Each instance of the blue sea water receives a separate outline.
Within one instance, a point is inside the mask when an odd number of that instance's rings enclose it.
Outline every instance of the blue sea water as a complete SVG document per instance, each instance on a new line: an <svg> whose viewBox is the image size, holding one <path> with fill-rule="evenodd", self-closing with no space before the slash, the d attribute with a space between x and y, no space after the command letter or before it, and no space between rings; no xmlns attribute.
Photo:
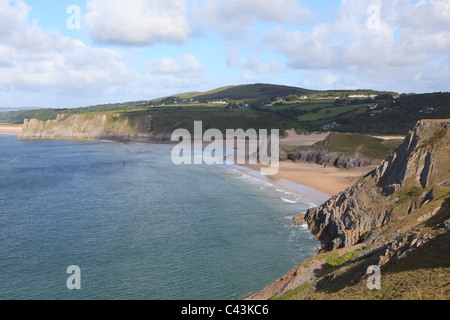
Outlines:
<svg viewBox="0 0 450 320"><path fill-rule="evenodd" d="M172 146L131 143L54 141L22 141L11 135L0 135L0 299L77 300L204 300L239 299L247 293L260 290L304 260L314 255L318 245L306 228L295 228L289 218L315 205L309 199L238 171L235 166L175 166L170 159ZM81 268L81 290L68 290L66 283L70 275L66 271L71 264Z"/></svg>

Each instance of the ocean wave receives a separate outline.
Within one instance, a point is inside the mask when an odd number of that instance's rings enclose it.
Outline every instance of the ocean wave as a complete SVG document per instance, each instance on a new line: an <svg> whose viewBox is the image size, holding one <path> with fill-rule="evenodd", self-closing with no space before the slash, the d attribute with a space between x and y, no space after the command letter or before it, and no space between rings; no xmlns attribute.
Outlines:
<svg viewBox="0 0 450 320"><path fill-rule="evenodd" d="M295 204L298 202L296 201L295 201L283 198L280 198L281 200L288 203Z"/></svg>

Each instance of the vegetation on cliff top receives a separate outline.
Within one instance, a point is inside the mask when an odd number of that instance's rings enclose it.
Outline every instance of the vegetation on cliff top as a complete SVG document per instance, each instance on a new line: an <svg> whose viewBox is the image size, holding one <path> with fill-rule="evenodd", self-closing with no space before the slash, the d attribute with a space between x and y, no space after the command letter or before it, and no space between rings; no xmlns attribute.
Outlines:
<svg viewBox="0 0 450 320"><path fill-rule="evenodd" d="M350 90L316 91L293 87L263 84L223 87L206 93L187 93L153 100L101 105L82 108L40 109L0 113L0 122L18 124L22 124L24 119L36 119L41 121L54 120L58 114L71 114L109 112L122 112L131 117L149 113L154 119L154 129L159 133L172 131L178 128L189 128L193 119L205 122L205 128L231 128L279 129L283 132L293 128L300 132L333 131L372 134L405 134L419 120L423 118L437 119L442 118L450 118L450 93L435 93L415 95L399 95L393 92L384 92L369 90Z"/></svg>

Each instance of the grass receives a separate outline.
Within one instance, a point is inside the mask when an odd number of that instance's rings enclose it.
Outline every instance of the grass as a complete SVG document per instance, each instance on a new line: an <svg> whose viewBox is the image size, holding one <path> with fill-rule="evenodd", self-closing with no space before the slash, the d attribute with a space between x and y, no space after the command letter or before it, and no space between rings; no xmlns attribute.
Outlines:
<svg viewBox="0 0 450 320"><path fill-rule="evenodd" d="M172 132L177 129L184 128L193 134L194 124L195 121L203 121L203 131L214 128L217 129L225 134L226 129L242 129L246 130L252 128L257 130L262 129L280 129L280 135L284 135L289 127L283 118L269 113L259 112L249 109L242 110L238 112L228 111L224 109L214 110L207 109L199 110L190 110L182 109L174 110L169 113L164 110L159 110L155 108L148 111L138 111L125 113L130 119L146 115L151 115L153 119L152 124L153 132L157 134L159 133Z"/></svg>
<svg viewBox="0 0 450 320"><path fill-rule="evenodd" d="M324 266L324 270L329 271L344 264L345 263L354 260L358 254L362 252L365 248L359 248L359 249L340 255L338 253L334 252L328 254L326 259L326 263Z"/></svg>
<svg viewBox="0 0 450 320"><path fill-rule="evenodd" d="M255 84L249 85L234 86L221 88L197 95L194 96L195 99L203 100L218 99L222 99L226 98L234 100L253 99L282 97L294 94L300 95L318 92L316 91L293 87L279 85L263 84Z"/></svg>
<svg viewBox="0 0 450 320"><path fill-rule="evenodd" d="M298 121L314 121L327 119L331 119L338 116L349 112L356 113L364 113L367 108L367 104L361 105L355 105L335 107L325 103L326 104L317 104L314 106L322 109L316 111L316 112L312 111L312 112L298 117Z"/></svg>
<svg viewBox="0 0 450 320"><path fill-rule="evenodd" d="M292 299L300 294L309 284L310 283L306 282L304 283L295 289L291 290L288 291L279 297L272 297L268 300L288 300Z"/></svg>
<svg viewBox="0 0 450 320"><path fill-rule="evenodd" d="M425 141L419 148L424 148L435 145L436 144L445 137L447 133L447 129L445 128L441 128L437 130L436 131L431 138Z"/></svg>
<svg viewBox="0 0 450 320"><path fill-rule="evenodd" d="M352 133L331 133L329 137L323 142L320 142L316 145L320 148L323 148L331 152L340 152L349 154L353 154L355 151L359 151L363 157L371 159L385 159L401 144L402 140L383 140L367 135Z"/></svg>

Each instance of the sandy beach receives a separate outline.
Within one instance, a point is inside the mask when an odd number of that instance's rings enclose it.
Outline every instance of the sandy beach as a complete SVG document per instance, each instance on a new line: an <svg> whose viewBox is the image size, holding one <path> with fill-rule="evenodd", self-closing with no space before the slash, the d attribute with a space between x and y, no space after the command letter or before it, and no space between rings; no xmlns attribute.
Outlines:
<svg viewBox="0 0 450 320"><path fill-rule="evenodd" d="M16 134L20 134L22 130L22 125L1 125L0 123L0 133Z"/></svg>
<svg viewBox="0 0 450 320"><path fill-rule="evenodd" d="M339 169L335 167L323 167L319 165L307 163L297 163L290 161L285 161L280 163L280 168L277 175L265 177L277 186L279 180L286 180L315 189L324 193L331 197L356 183L363 176L375 169L375 167L369 167L350 169ZM246 167L259 172L261 166L260 164L254 165L247 164Z"/></svg>
<svg viewBox="0 0 450 320"><path fill-rule="evenodd" d="M315 190L318 191L318 198L327 200L338 193L353 185L362 177L376 168L375 166L350 169L341 169L334 167L325 167L311 163L298 163L291 161L281 161L278 173L274 176L268 176L263 178L274 184L284 188L286 187L286 181L299 185L308 187L313 189L305 192L310 193ZM279 140L281 144L293 146L310 146L317 142L324 140L331 133L316 133L308 135L298 135L294 130L290 130L287 137ZM242 167L253 170L255 175L258 175L262 166L260 164L254 165L247 164Z"/></svg>

